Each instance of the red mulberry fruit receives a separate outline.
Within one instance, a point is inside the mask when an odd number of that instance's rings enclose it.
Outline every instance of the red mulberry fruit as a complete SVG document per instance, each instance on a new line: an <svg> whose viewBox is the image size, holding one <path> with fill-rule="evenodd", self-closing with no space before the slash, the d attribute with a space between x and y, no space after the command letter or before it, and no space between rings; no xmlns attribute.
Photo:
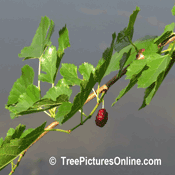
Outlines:
<svg viewBox="0 0 175 175"><path fill-rule="evenodd" d="M95 121L97 126L102 127L107 123L108 118L108 114L105 109L100 109L97 116L96 115L96 120Z"/></svg>

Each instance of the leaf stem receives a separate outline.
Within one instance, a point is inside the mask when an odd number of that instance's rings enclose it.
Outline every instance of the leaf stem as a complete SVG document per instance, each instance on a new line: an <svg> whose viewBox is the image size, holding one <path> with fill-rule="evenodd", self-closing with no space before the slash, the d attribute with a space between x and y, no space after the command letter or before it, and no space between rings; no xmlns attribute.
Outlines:
<svg viewBox="0 0 175 175"><path fill-rule="evenodd" d="M168 49L162 51L161 54L165 52L169 52L172 48L168 48ZM174 48L174 50L175 50L175 49Z"/></svg>
<svg viewBox="0 0 175 175"><path fill-rule="evenodd" d="M41 62L39 57L39 61L38 74L39 77L41 70ZM40 80L38 78L38 87L41 92L40 87ZM40 94L40 96L41 96L41 95Z"/></svg>
<svg viewBox="0 0 175 175"><path fill-rule="evenodd" d="M14 167L14 164L12 160L11 164L11 168L13 171Z"/></svg>
<svg viewBox="0 0 175 175"><path fill-rule="evenodd" d="M99 99L98 94L98 90L97 93L95 91L93 87L92 89L97 99L97 104ZM99 86L98 87L99 89Z"/></svg>
<svg viewBox="0 0 175 175"><path fill-rule="evenodd" d="M87 119L87 115L83 112L82 113ZM81 113L81 110L78 111Z"/></svg>
<svg viewBox="0 0 175 175"><path fill-rule="evenodd" d="M39 76L41 72L41 60L44 53L47 48L48 47L46 47L42 54L39 58L39 62L38 73L38 78ZM41 98L41 93L40 84L40 80L38 79L38 88L40 91L40 96Z"/></svg>
<svg viewBox="0 0 175 175"><path fill-rule="evenodd" d="M45 113L49 116L52 117L47 111L42 111ZM42 107L37 108L40 109L42 109Z"/></svg>
<svg viewBox="0 0 175 175"><path fill-rule="evenodd" d="M129 36L128 39L131 44L135 49L138 54L139 51L136 46L135 46Z"/></svg>
<svg viewBox="0 0 175 175"><path fill-rule="evenodd" d="M83 120L83 113L82 115L83 111L81 106L81 124Z"/></svg>
<svg viewBox="0 0 175 175"><path fill-rule="evenodd" d="M46 111L43 112L47 114L47 115L51 117L51 115Z"/></svg>

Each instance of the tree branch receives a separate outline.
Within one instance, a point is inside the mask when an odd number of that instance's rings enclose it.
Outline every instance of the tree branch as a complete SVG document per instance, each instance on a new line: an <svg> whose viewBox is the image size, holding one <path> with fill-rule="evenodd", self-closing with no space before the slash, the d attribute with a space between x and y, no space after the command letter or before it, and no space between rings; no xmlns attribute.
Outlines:
<svg viewBox="0 0 175 175"><path fill-rule="evenodd" d="M121 74L119 78L117 73L111 80L110 80L94 92L96 92L97 95L97 91L99 94L105 91L106 93L110 87L124 75L126 74L127 70L127 68L131 65L129 65L127 66L123 69ZM12 174L15 170L19 164L22 158L28 149L35 143L50 131L46 131L42 133L28 148L20 154L20 157L17 163L12 170L11 173ZM171 42L175 40L175 36L173 35L172 35L167 39L163 41L163 42L158 45L158 48L163 47L161 46L165 46ZM59 126L59 122L55 121L53 122L45 128L45 130L52 129L56 127L58 124ZM90 101L94 98L96 97L95 93L91 93L84 104L84 105ZM144 59L144 55L141 53L145 52L141 49L140 49L136 59ZM169 70L170 69L168 69L165 76L166 76ZM66 130L70 133L71 133L71 130ZM174 58L171 62L175 62ZM175 58L175 56L172 57Z"/></svg>
<svg viewBox="0 0 175 175"><path fill-rule="evenodd" d="M112 85L124 75L125 75L127 71L126 69L131 65L126 66L124 69L123 69L120 77L119 78L117 73L111 80L110 80L105 84L98 89L96 90L96 94L98 90L99 92L99 94L103 92L103 91L107 91ZM53 122L44 129L52 129L58 125L60 123L56 121ZM84 105L90 101L94 98L96 97L95 93L91 93L84 104ZM26 150L30 147L42 137L50 131L46 131L44 132L29 146ZM162 46L164 46L171 42L175 40L175 37L171 38L170 37L170 42L169 40ZM135 59L143 59L143 55L142 52L139 52L139 54L137 58ZM161 44L158 45L158 46L159 47Z"/></svg>

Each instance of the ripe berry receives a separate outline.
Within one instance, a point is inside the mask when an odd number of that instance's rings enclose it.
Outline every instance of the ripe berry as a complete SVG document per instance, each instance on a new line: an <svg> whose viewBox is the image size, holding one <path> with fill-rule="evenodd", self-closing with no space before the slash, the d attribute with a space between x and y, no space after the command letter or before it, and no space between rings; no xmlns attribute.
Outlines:
<svg viewBox="0 0 175 175"><path fill-rule="evenodd" d="M108 114L105 109L100 109L97 116L96 115L96 120L95 121L97 126L102 127L107 123L108 118Z"/></svg>

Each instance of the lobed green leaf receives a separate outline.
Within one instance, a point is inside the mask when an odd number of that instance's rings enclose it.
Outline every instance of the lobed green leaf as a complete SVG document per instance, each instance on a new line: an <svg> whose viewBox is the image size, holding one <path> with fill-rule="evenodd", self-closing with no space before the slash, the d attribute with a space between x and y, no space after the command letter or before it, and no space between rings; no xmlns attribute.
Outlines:
<svg viewBox="0 0 175 175"><path fill-rule="evenodd" d="M114 45L114 50L118 52L125 47L129 45L130 45L130 41L129 40L128 35L125 34L127 29L126 26L123 30L118 33L117 39ZM129 36L131 39L132 40L134 29L135 28L131 29L130 35Z"/></svg>
<svg viewBox="0 0 175 175"><path fill-rule="evenodd" d="M175 16L175 5L174 5L171 11L173 16Z"/></svg>
<svg viewBox="0 0 175 175"><path fill-rule="evenodd" d="M55 86L49 89L46 93L42 98L43 99L47 99L45 98L50 99L54 100L52 101L56 101L56 100L59 96L63 94L68 96L69 99L70 97L70 96L72 93L72 89L69 89L69 87L63 85L57 86L59 85Z"/></svg>
<svg viewBox="0 0 175 175"><path fill-rule="evenodd" d="M58 41L59 45L58 52L58 56L61 57L61 56L64 52L64 50L68 47L70 47L69 37L69 33L67 27L66 29L66 24L65 27L62 28L59 32L59 36Z"/></svg>
<svg viewBox="0 0 175 175"><path fill-rule="evenodd" d="M20 95L26 92L28 86L32 84L33 84L34 77L34 73L33 68L28 65L24 65L21 69L22 74L20 78L18 79L17 80L14 84L10 92L10 95L8 97L8 101L6 107L10 105L14 104L18 102L18 99Z"/></svg>
<svg viewBox="0 0 175 175"><path fill-rule="evenodd" d="M136 10L132 12L134 13L130 15L129 23L126 32L125 30L125 35L128 36L132 35L130 34L133 33L134 28L134 24L138 13L140 10L141 9L137 6L136 5ZM132 41L132 38L131 39Z"/></svg>
<svg viewBox="0 0 175 175"><path fill-rule="evenodd" d="M73 85L71 86L80 85L81 81L82 80L78 78L77 70L77 66L76 66L73 64L66 63L62 63L62 67L60 69L60 73L66 81L68 85Z"/></svg>
<svg viewBox="0 0 175 175"><path fill-rule="evenodd" d="M99 61L95 69L95 73L94 76L96 80L97 83L98 81L99 85L101 81L105 74L105 73L107 70L110 63L113 51L114 45L114 41L116 37L116 33L114 33L113 32L112 37L111 47L106 49L103 54L102 57Z"/></svg>
<svg viewBox="0 0 175 175"><path fill-rule="evenodd" d="M120 61L120 69L118 75L118 77L120 77L125 64L127 61L130 55L131 51L131 49L127 52L129 53L124 53L121 60Z"/></svg>
<svg viewBox="0 0 175 175"><path fill-rule="evenodd" d="M3 138L0 139L0 170L1 170L6 167L9 163L15 159L26 149L44 132L44 128L45 128L46 123L45 121L42 125L34 129L31 128L25 131L25 125L23 125L19 124L16 128L15 130L12 128L10 128L5 139L3 142Z"/></svg>
<svg viewBox="0 0 175 175"><path fill-rule="evenodd" d="M68 102L63 102L60 107L59 107L55 116L55 120L59 122L60 125L61 123L64 119L64 115L65 116L70 112L73 105L72 103Z"/></svg>
<svg viewBox="0 0 175 175"><path fill-rule="evenodd" d="M53 32L54 27L54 23L51 19L51 23L50 20L46 15L45 17L41 17L41 21L34 37L30 46L26 47L25 47L22 49L20 54L18 54L19 59L20 58L25 57L25 59L23 60L34 58L32 59L38 58L43 54L45 47L51 45L51 43L50 38ZM47 33L48 29L49 29L48 36ZM50 25L50 30L49 28ZM47 37L46 36L47 34Z"/></svg>
<svg viewBox="0 0 175 175"><path fill-rule="evenodd" d="M59 45L57 53L56 69L56 70L53 81L55 81L59 66L60 66L60 63L64 55L64 51L66 48L71 46L69 40L69 33L67 27L66 29L66 24L65 27L64 27L59 31L59 35L58 42Z"/></svg>
<svg viewBox="0 0 175 175"><path fill-rule="evenodd" d="M148 65L149 69L143 72L141 77L138 80L138 88L145 88L149 86L154 82L156 81L160 73L164 71L169 63L170 61L170 56L168 55L162 56L158 54L152 54L151 56L150 54L151 60L152 61L147 62L147 67Z"/></svg>
<svg viewBox="0 0 175 175"><path fill-rule="evenodd" d="M36 86L32 84L33 85L29 85L26 90L26 92L20 95L18 101L18 103L14 106L10 106L8 107L9 111L15 114L15 116L19 115L17 114L23 111L25 111L30 107L37 101L40 100L40 91Z"/></svg>
<svg viewBox="0 0 175 175"><path fill-rule="evenodd" d="M171 59L172 54L173 54L174 48L174 44L173 47L172 47L170 52L165 56L168 56L166 59L169 59L167 58L169 57L171 60L169 61L168 65L167 65L165 70L161 72L157 78L157 80L150 85L145 91L145 94L144 99L142 105L139 109L139 110L143 108L147 105L149 105L149 104L157 91L163 81L168 73L170 69L173 65L175 61L175 59Z"/></svg>
<svg viewBox="0 0 175 175"><path fill-rule="evenodd" d="M41 71L47 72L46 73L46 74L41 73L38 77L38 80L45 82L52 83L50 84L54 83L54 78L56 71L57 54L56 47L52 45L53 46L48 47L48 48L45 52L45 54L41 57L40 61L41 65Z"/></svg>
<svg viewBox="0 0 175 175"><path fill-rule="evenodd" d="M89 63L86 62L84 63L83 64L79 66L79 71L81 75L82 75L84 80L88 80L92 71L93 75L95 73L95 69L93 65Z"/></svg>
<svg viewBox="0 0 175 175"><path fill-rule="evenodd" d="M147 69L147 68L145 65L144 67L138 74L134 74L131 79L129 83L125 88L121 90L118 96L115 100L115 102L113 102L112 106L114 106L114 104L122 97L133 87L135 87L133 86L137 83L138 79L141 75L143 71ZM144 60L140 60L138 61L142 61Z"/></svg>
<svg viewBox="0 0 175 175"><path fill-rule="evenodd" d="M136 6L136 10L134 11L133 12L130 16L129 22L128 25L127 29L126 27L121 31L118 33L116 44L115 42L114 46L114 50L118 52L122 49L130 44L133 36L134 29L134 25L137 15L140 10L140 8Z"/></svg>
<svg viewBox="0 0 175 175"><path fill-rule="evenodd" d="M63 94L61 95L60 95L57 97L55 101L54 101L50 99L44 98L46 99L42 99L34 103L31 107L24 111L18 113L14 115L12 112L11 116L14 117L28 114L41 112L51 109L55 107L59 107L63 102L67 102L69 101L69 97L67 95Z"/></svg>

